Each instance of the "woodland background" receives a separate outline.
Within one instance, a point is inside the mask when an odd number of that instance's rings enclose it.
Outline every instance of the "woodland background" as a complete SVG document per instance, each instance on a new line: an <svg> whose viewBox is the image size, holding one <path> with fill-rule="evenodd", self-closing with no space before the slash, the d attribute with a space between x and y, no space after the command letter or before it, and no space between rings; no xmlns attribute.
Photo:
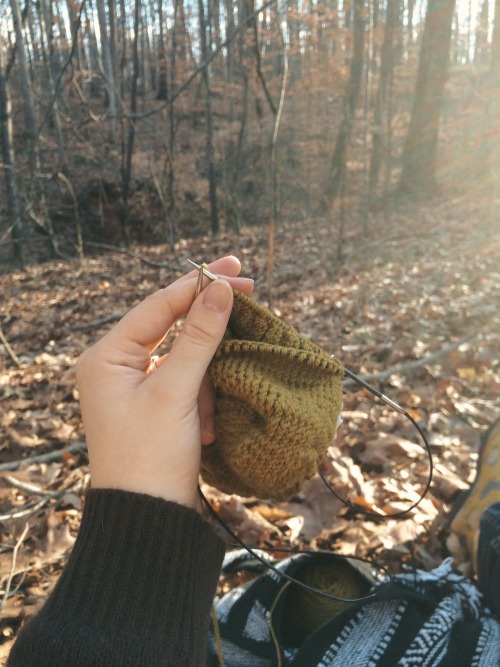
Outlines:
<svg viewBox="0 0 500 667"><path fill-rule="evenodd" d="M407 408L429 435L437 468L431 492L407 520L364 521L341 506L315 477L288 504L225 496L214 489L204 488L220 515L249 543L272 547L321 547L386 563L394 572L406 567L432 567L451 551L464 572L469 572L467 556L447 529L445 513L473 479L478 437L499 412L499 359L500 1L318 0L255 3L251 0L82 0L0 0L0 120L2 181L0 192L0 639L4 656L21 623L38 609L58 578L77 530L89 477L73 370L77 356L140 299L187 270L186 257L207 261L227 252L242 258L244 274L256 278L255 298ZM363 391L346 383L342 428L324 467L339 492L385 516L412 503L425 485L428 469L424 453L407 422ZM239 581L221 578L220 592Z"/></svg>

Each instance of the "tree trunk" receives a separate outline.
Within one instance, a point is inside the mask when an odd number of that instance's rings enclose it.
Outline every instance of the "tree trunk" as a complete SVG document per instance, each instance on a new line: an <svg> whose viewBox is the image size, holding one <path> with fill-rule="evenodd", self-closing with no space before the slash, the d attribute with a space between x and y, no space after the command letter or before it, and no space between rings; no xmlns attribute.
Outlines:
<svg viewBox="0 0 500 667"><path fill-rule="evenodd" d="M413 32L413 20L415 4L415 0L408 0L408 51L410 51L413 44L414 39Z"/></svg>
<svg viewBox="0 0 500 667"><path fill-rule="evenodd" d="M488 49L489 14L489 0L483 0L477 22L476 29L475 43L474 58L474 62L478 64L483 64L486 60Z"/></svg>
<svg viewBox="0 0 500 667"><path fill-rule="evenodd" d="M389 84L392 76L394 64L394 37L398 15L398 0L387 0L386 19L384 38L381 54L381 61L379 83L375 104L375 129L373 133L373 145L369 179L370 194L373 195L378 183L379 175L384 158L388 160L387 149L386 115Z"/></svg>
<svg viewBox="0 0 500 667"><path fill-rule="evenodd" d="M19 0L10 0L13 21L16 38L16 44L21 92L23 101L23 105L25 124L25 132L28 137L34 139L37 134L37 124L36 113L31 88L31 84L23 38L21 14Z"/></svg>
<svg viewBox="0 0 500 667"><path fill-rule="evenodd" d="M86 23L89 26L88 31L88 48L89 54L88 61L89 67L90 95L93 97L100 97L102 85L102 78L99 72L99 52L96 35L94 28L91 13L90 15L89 8L86 3L84 8Z"/></svg>
<svg viewBox="0 0 500 667"><path fill-rule="evenodd" d="M201 74L203 83L205 90L205 112L206 134L206 151L209 191L211 231L216 234L219 230L216 175L213 142L213 125L212 106L209 71L209 67L204 67ZM207 26L205 18L204 4L204 0L198 0L201 53L202 62L205 62L210 55L207 43Z"/></svg>
<svg viewBox="0 0 500 667"><path fill-rule="evenodd" d="M55 38L53 29L54 21L54 4L49 0L39 0L40 22L44 24L46 39L46 46L50 72L50 78L52 82L57 81L61 68L61 58L58 45ZM57 91L53 90L54 96L57 92L58 101L62 101L64 96L61 82L59 82Z"/></svg>
<svg viewBox="0 0 500 667"><path fill-rule="evenodd" d="M110 123L108 136L110 143L114 143L116 135L116 111L117 107L116 96L116 92L111 53L107 29L107 21L106 10L104 4L104 0L96 0L101 41L102 56L103 62L104 72L106 79L106 87L108 95L108 108L110 119Z"/></svg>
<svg viewBox="0 0 500 667"><path fill-rule="evenodd" d="M116 0L108 0L109 31L109 49L114 83L116 90L120 90L119 79L118 46L117 15L116 17Z"/></svg>
<svg viewBox="0 0 500 667"><path fill-rule="evenodd" d="M56 91L55 77L59 66L59 62L54 52L54 43L53 32L51 24L50 10L44 2L39 2L39 9L40 41L47 76L47 80L44 90L45 105L47 109L46 114L50 114L50 125L54 128L59 149L61 162L65 163L65 156L63 136L59 116L59 97L58 93L62 87L58 85L59 91ZM42 131L47 115L43 116L40 126L40 132Z"/></svg>
<svg viewBox="0 0 500 667"><path fill-rule="evenodd" d="M213 7L212 17L213 25L213 38L215 46L218 50L221 44L220 16L220 0L214 0Z"/></svg>
<svg viewBox="0 0 500 667"><path fill-rule="evenodd" d="M120 57L120 70L122 74L120 84L120 92L123 99L125 96L124 90L125 86L125 80L129 81L131 79L130 60L128 53L128 39L127 16L127 10L125 0L120 0L120 15L119 26L121 50Z"/></svg>
<svg viewBox="0 0 500 667"><path fill-rule="evenodd" d="M298 0L288 0L286 17L287 18L289 43L289 79L291 85L300 78L301 51L300 46L300 31L299 8Z"/></svg>
<svg viewBox="0 0 500 667"><path fill-rule="evenodd" d="M482 179L487 188L494 192L498 190L498 185L500 181L500 140L498 130L500 122L500 0L495 0L495 10L490 59L489 82L487 89L488 101L485 113L483 139Z"/></svg>
<svg viewBox="0 0 500 667"><path fill-rule="evenodd" d="M338 192L345 162L347 150L351 134L353 118L358 101L362 78L364 60L365 32L364 0L353 0L354 8L353 25L354 41L353 54L351 64L350 76L346 92L344 117L340 127L331 163L328 182L325 194L327 199L334 200Z"/></svg>
<svg viewBox="0 0 500 667"><path fill-rule="evenodd" d="M455 7L455 0L429 0L426 17L421 49L411 121L403 151L400 188L407 191L422 192L435 186L438 136L444 89L447 77L450 49L452 23Z"/></svg>
<svg viewBox="0 0 500 667"><path fill-rule="evenodd" d="M25 25L27 26L29 37L29 42L31 49L33 62L36 64L40 62L41 59L37 41L35 35L34 24L33 26L34 20L33 7L31 4L27 4L26 8L27 14Z"/></svg>
<svg viewBox="0 0 500 667"><path fill-rule="evenodd" d="M491 49L490 70L490 76L494 87L498 92L500 89L500 0L495 0L494 28L493 29Z"/></svg>
<svg viewBox="0 0 500 667"><path fill-rule="evenodd" d="M158 85L156 99L159 100L167 100L167 90L168 86L167 79L167 64L164 31L163 0L158 0L158 20L159 24L158 51L159 70L158 81Z"/></svg>
<svg viewBox="0 0 500 667"><path fill-rule="evenodd" d="M140 27L140 16L141 0L135 0L134 17L133 65L133 71L131 93L130 114L128 140L126 146L126 151L122 168L122 189L123 207L122 218L125 240L128 246L130 245L129 210L128 202L130 189L130 185L135 134L135 122L133 119L137 110L137 83L139 71L139 66L138 46Z"/></svg>
<svg viewBox="0 0 500 667"><path fill-rule="evenodd" d="M226 13L226 34L232 34L235 28L234 13L234 3L230 0L224 0ZM234 59L234 45L232 41L227 45L226 54L227 52L226 60L227 78L230 83L233 78L233 71L235 66Z"/></svg>
<svg viewBox="0 0 500 667"><path fill-rule="evenodd" d="M172 248L174 248L177 232L175 222L176 201L175 178L175 161L176 157L175 144L177 126L176 119L175 101L172 97L176 82L177 58L179 23L182 23L180 16L179 0L174 0L174 13L172 30L171 35L172 41L170 55L170 66L169 79L166 78L166 85L169 98L168 113L167 154L167 187L166 198L167 202L165 211L167 236Z"/></svg>
<svg viewBox="0 0 500 667"><path fill-rule="evenodd" d="M72 4L72 0L67 0L67 11L70 23L70 39L72 44L75 40L77 41L76 56L77 63L76 72L74 72L74 78L78 83L79 87L86 93L86 86L82 75L83 69L88 69L88 64L85 63L86 58L85 51L83 33L80 29L79 12L76 4Z"/></svg>
<svg viewBox="0 0 500 667"><path fill-rule="evenodd" d="M24 262L23 229L17 182L14 166L13 134L12 127L11 104L7 81L4 73L3 50L0 48L0 119L1 155L5 180L9 214L11 221L11 235L14 242L13 249L14 259L22 265Z"/></svg>

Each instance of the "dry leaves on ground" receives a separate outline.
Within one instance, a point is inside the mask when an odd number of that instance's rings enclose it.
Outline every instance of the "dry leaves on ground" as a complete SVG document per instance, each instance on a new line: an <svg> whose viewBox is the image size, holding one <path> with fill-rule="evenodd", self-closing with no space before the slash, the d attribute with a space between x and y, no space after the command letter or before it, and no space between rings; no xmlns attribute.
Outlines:
<svg viewBox="0 0 500 667"><path fill-rule="evenodd" d="M317 477L307 482L300 494L286 503L275 504L256 499L230 498L211 488L204 488L220 516L243 539L257 546L321 548L374 559L397 571L407 564L431 567L446 554L445 512L473 478L479 434L498 413L500 391L498 319L499 279L493 224L465 200L435 201L430 206L396 211L391 220L371 218L372 232L367 238L349 237L345 247L347 262L336 264L331 223L283 226L277 233L273 310L360 375L375 376L372 382L406 408L428 434L436 464L434 483L426 499L404 520L386 518L417 500L426 483L428 468L425 451L408 420L354 385L346 388L342 427L322 469L339 494L380 514L381 520L364 520L342 506ZM2 464L76 445L59 460L24 464L14 471L0 469L0 643L8 644L25 618L35 612L52 588L66 560L80 521L82 496L88 485L87 458L77 445L84 440L73 373L77 355L112 326L112 322L149 293L179 275L166 269L155 269L129 257L114 253L106 257L38 266L0 276L3 301L0 310L1 329L20 362L18 367L5 346L0 345L0 458ZM256 298L265 303L266 230L250 228L237 235L229 234L178 243L178 257L209 260L228 252L241 256L244 274L256 277ZM141 249L142 254L160 260L168 251L163 247ZM452 539L447 545L463 560L466 556Z"/></svg>

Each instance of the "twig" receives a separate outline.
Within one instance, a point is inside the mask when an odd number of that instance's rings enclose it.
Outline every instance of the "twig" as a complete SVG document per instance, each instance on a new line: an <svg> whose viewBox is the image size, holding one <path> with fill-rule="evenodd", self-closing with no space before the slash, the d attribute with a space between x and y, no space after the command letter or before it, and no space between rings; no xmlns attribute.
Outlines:
<svg viewBox="0 0 500 667"><path fill-rule="evenodd" d="M46 454L30 456L23 459L9 462L0 465L0 472L17 470L20 465L26 464L30 465L36 463L42 463L56 461L63 457L65 453L77 453L85 451L85 443L81 442L75 442L65 448L46 453Z"/></svg>
<svg viewBox="0 0 500 667"><path fill-rule="evenodd" d="M395 374L406 374L411 371L421 368L458 348L461 345L474 339L480 335L480 331L462 338L427 356L417 360L396 365L389 368L383 371L360 376L364 381L372 381L374 380L383 381ZM350 379L343 382L344 387L358 386L354 380Z"/></svg>
<svg viewBox="0 0 500 667"><path fill-rule="evenodd" d="M135 253L130 250L116 246L108 244L96 242L85 241L83 245L105 249L125 254L136 259L138 259L145 264L154 268L167 268L173 271L179 270L167 262L157 262L153 260L150 260L142 255Z"/></svg>
<svg viewBox="0 0 500 667"><path fill-rule="evenodd" d="M29 529L29 525L27 522L21 535L13 549L11 565L9 576L6 583L4 595L0 607L0 611L2 610L9 596L10 589L13 579L15 575L15 569L17 558L18 551L26 536Z"/></svg>
<svg viewBox="0 0 500 667"><path fill-rule="evenodd" d="M71 63L75 52L78 41L78 34L81 24L81 17L85 6L86 0L82 0L74 27L74 34L69 55L60 71L57 79L54 85L54 90L52 98L48 106L47 112L41 121L38 130L36 140L33 144L36 144L40 137L42 130L50 116L53 110L53 107L57 97L59 85L67 69Z"/></svg>
<svg viewBox="0 0 500 667"><path fill-rule="evenodd" d="M89 330L107 323L116 321L122 319L123 313L116 312L105 316L95 319L90 322L84 323L71 327L70 331L82 331Z"/></svg>
<svg viewBox="0 0 500 667"><path fill-rule="evenodd" d="M59 170L57 173L57 178L64 183L72 199L74 211L77 242L77 250L79 258L83 259L84 255L83 246L83 237L78 204L76 194L72 184L68 177Z"/></svg>
<svg viewBox="0 0 500 667"><path fill-rule="evenodd" d="M25 576L29 572L36 568L38 572L43 571L43 569L52 564L56 562L61 562L61 554L56 553L48 558L36 562L36 564L32 563L25 567L19 569L13 573L13 577L21 575ZM17 586L15 590L18 590L19 586Z"/></svg>
<svg viewBox="0 0 500 667"><path fill-rule="evenodd" d="M23 366L19 359L8 342L0 325L0 341L4 346L6 351L14 363L19 367Z"/></svg>
<svg viewBox="0 0 500 667"><path fill-rule="evenodd" d="M0 522L4 522L14 520L28 516L36 512L47 504L54 496L53 494L48 494L37 501L33 501L24 505L20 509L1 515L0 516Z"/></svg>
<svg viewBox="0 0 500 667"><path fill-rule="evenodd" d="M4 522L7 521L21 518L27 516L36 512L47 504L51 500L60 498L69 493L78 493L81 489L83 484L82 480L78 480L74 485L69 488L62 489L58 491L47 493L35 486L35 491L27 491L23 489L27 492L39 494L44 494L40 500L29 502L19 508L14 508L9 512L3 515L0 515L0 521ZM16 481L15 487L22 488L20 482L14 478L9 478ZM33 486L28 484L23 486L28 487Z"/></svg>
<svg viewBox="0 0 500 667"><path fill-rule="evenodd" d="M266 80L262 71L261 54L259 46L258 32L257 25L257 21L254 20L253 22L255 55L256 55L256 70L257 74L262 86L264 93L272 112L273 116L277 115L278 111L275 106L268 88Z"/></svg>
<svg viewBox="0 0 500 667"><path fill-rule="evenodd" d="M3 478L9 485L14 487L27 493L38 495L46 495L46 492L47 491L36 485L24 482L12 476L8 475Z"/></svg>
<svg viewBox="0 0 500 667"><path fill-rule="evenodd" d="M274 237L276 228L280 220L280 209L278 187L277 160L277 142L286 94L288 74L288 60L287 47L282 27L280 32L283 48L283 73L281 85L279 105L276 112L271 144L271 178L272 200L272 213L268 228L268 252L266 272L266 284L268 303L270 309L272 309L273 300L272 287L272 282L274 263Z"/></svg>

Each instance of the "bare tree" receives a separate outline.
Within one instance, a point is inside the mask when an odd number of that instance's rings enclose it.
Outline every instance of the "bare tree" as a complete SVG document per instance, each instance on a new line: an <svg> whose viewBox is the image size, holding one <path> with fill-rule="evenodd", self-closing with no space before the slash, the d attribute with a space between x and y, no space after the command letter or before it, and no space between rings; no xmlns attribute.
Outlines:
<svg viewBox="0 0 500 667"><path fill-rule="evenodd" d="M500 0L495 0L494 28L493 29L491 49L490 66L490 76L498 94L500 91Z"/></svg>
<svg viewBox="0 0 500 667"><path fill-rule="evenodd" d="M373 138L373 145L370 168L369 180L370 194L374 193L378 182L380 170L384 159L389 159L388 148L389 127L391 122L390 114L387 113L389 87L392 78L394 65L394 36L397 25L399 4L398 0L387 0L384 40L381 53L381 60L379 80L375 103L375 112Z"/></svg>
<svg viewBox="0 0 500 667"><path fill-rule="evenodd" d="M206 135L206 155L208 176L209 192L211 232L215 233L219 231L218 207L217 198L217 188L214 151L213 136L212 92L211 94L209 67L204 67L201 74L205 95L205 113ZM207 30L208 28L205 16L204 0L198 0L199 21L200 41L202 61L205 62L209 58L211 50L207 38Z"/></svg>
<svg viewBox="0 0 500 667"><path fill-rule="evenodd" d="M474 53L474 61L478 64L484 64L487 60L488 49L489 15L489 0L483 0L481 4L476 26Z"/></svg>
<svg viewBox="0 0 500 667"><path fill-rule="evenodd" d="M283 60L283 72L279 103L275 115L273 131L271 142L271 154L270 158L271 166L271 177L272 211L268 228L268 252L266 272L266 281L267 295L269 308L272 308L273 302L273 279L274 257L274 242L275 232L280 220L280 201L278 177L277 142L284 107L288 76L289 66L287 48L283 33L282 36Z"/></svg>
<svg viewBox="0 0 500 667"><path fill-rule="evenodd" d="M108 98L108 107L110 119L109 132L108 138L111 143L114 143L116 134L116 122L117 100L114 75L113 65L109 40L107 24L108 24L104 0L96 0L100 35L103 65L106 82L106 87Z"/></svg>
<svg viewBox="0 0 500 667"><path fill-rule="evenodd" d="M415 4L416 0L408 0L408 10L407 29L408 45L408 49L410 49L413 43L414 39L414 30L413 21ZM387 8L387 12L389 11Z"/></svg>
<svg viewBox="0 0 500 667"><path fill-rule="evenodd" d="M346 92L344 106L344 116L338 133L335 147L330 166L329 175L325 195L326 199L333 200L338 193L344 168L347 150L351 135L353 120L358 101L362 80L364 62L365 30L364 0L353 0L353 23L354 43L349 80ZM349 15L349 11L346 15L346 23Z"/></svg>
<svg viewBox="0 0 500 667"><path fill-rule="evenodd" d="M137 109L137 84L139 72L139 63L138 46L140 27L140 16L141 0L135 0L134 11L134 31L133 54L133 72L131 94L129 128L128 137L124 151L122 166L122 192L123 206L122 217L125 240L130 246L129 211L129 197L132 162L132 158L134 149L135 129L135 122L133 119Z"/></svg>
<svg viewBox="0 0 500 667"><path fill-rule="evenodd" d="M44 125L45 118L49 117L56 134L61 160L64 161L64 143L59 116L59 102L61 86L55 83L59 80L59 60L55 52L54 37L52 26L52 19L50 13L50 9L46 4L45 0L41 0L38 7L39 13L40 37L41 47L47 78L47 84L43 96L46 102L47 111L40 124L40 133Z"/></svg>
<svg viewBox="0 0 500 667"><path fill-rule="evenodd" d="M163 0L158 0L158 20L159 26L158 47L159 69L157 92L156 99L161 100L166 100L168 92L167 73L167 65L166 48L164 32Z"/></svg>
<svg viewBox="0 0 500 667"><path fill-rule="evenodd" d="M14 164L13 134L12 129L11 103L3 59L3 51L0 47L0 132L2 151L2 166L4 171L9 213L11 222L11 235L14 242L13 247L13 255L15 260L22 264L24 263L24 252L23 239L24 235L19 198L19 193Z"/></svg>
<svg viewBox="0 0 500 667"><path fill-rule="evenodd" d="M482 173L486 187L492 187L497 189L500 181L500 142L498 134L498 129L500 121L500 0L495 0L495 10L491 49L487 91L488 98L483 125L483 148Z"/></svg>
<svg viewBox="0 0 500 667"><path fill-rule="evenodd" d="M10 0L14 29L15 31L17 56L19 68L19 74L24 113L26 135L30 138L34 139L37 135L37 121L35 107L32 94L31 83L26 57L19 0Z"/></svg>
<svg viewBox="0 0 500 667"><path fill-rule="evenodd" d="M417 192L432 188L435 184L439 125L442 107L444 88L447 79L451 39L451 30L456 0L429 0L424 28L411 121L403 151L400 187L404 190Z"/></svg>
<svg viewBox="0 0 500 667"><path fill-rule="evenodd" d="M120 90L119 80L120 82L118 58L118 42L119 36L117 28L116 0L108 0L109 33L109 48L111 63L113 74L113 80L117 91Z"/></svg>

